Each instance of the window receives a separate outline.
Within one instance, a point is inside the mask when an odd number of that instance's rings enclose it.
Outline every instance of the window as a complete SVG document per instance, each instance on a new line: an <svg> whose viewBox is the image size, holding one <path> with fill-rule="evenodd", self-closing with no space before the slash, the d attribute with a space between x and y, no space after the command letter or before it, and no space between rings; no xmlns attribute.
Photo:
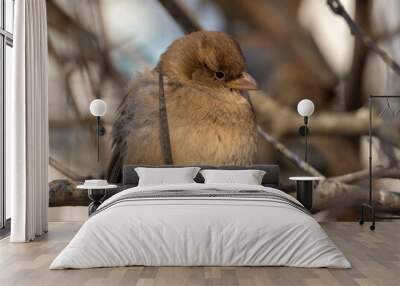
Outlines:
<svg viewBox="0 0 400 286"><path fill-rule="evenodd" d="M13 37L14 7L14 0L0 0L0 228L4 231L9 225L9 220L11 215L10 208L10 194L4 189L5 181L4 173L5 169L5 159L4 161L5 149L4 145L5 137L5 100L7 96L11 91L11 80L12 58Z"/></svg>

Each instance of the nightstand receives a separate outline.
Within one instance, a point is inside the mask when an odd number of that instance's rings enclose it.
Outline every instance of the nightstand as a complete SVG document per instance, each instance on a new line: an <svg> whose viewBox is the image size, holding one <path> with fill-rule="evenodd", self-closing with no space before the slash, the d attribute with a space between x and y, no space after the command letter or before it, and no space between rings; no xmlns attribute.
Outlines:
<svg viewBox="0 0 400 286"><path fill-rule="evenodd" d="M315 181L319 181L325 179L322 177L313 177L303 176L299 176L297 177L290 177L289 180L296 181L296 186L297 200L305 206L308 210L312 210L313 194L313 182Z"/></svg>
<svg viewBox="0 0 400 286"><path fill-rule="evenodd" d="M117 185L113 185L97 186L86 185L82 184L84 185L79 185L78 184L77 189L87 189L88 191L88 196L91 202L89 205L88 210L89 216L94 212L95 212L100 205L104 200L107 194L107 190L110 189L114 189L119 187Z"/></svg>

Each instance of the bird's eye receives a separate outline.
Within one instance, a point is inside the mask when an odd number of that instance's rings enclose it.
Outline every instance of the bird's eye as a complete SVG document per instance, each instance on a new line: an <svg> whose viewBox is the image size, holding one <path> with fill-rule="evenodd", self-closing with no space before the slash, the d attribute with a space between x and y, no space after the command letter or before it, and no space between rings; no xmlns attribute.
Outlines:
<svg viewBox="0 0 400 286"><path fill-rule="evenodd" d="M217 71L216 73L215 71L215 78L219 80L223 80L225 78L225 74L221 71Z"/></svg>

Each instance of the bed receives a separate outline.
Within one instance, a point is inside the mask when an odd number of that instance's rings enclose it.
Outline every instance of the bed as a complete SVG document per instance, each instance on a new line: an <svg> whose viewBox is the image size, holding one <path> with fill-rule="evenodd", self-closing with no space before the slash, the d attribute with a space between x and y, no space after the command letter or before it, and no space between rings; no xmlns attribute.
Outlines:
<svg viewBox="0 0 400 286"><path fill-rule="evenodd" d="M112 267L136 265L153 266L276 266L350 268L350 263L304 207L292 197L279 190L279 167L274 165L257 165L245 167L221 166L201 166L201 169L244 169L265 170L261 185L205 183L200 172L196 177L194 183L142 186L138 186L139 177L135 170L136 166L128 165L123 168L123 183L126 188L103 202L96 212L86 221L72 240L50 265L50 269Z"/></svg>

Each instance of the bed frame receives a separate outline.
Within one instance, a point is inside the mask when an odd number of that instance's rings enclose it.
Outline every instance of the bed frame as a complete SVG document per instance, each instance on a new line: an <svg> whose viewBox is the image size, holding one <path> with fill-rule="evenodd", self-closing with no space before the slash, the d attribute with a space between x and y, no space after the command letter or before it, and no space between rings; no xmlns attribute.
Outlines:
<svg viewBox="0 0 400 286"><path fill-rule="evenodd" d="M138 175L135 170L136 167L146 167L153 168L157 167L170 168L186 167L188 166L170 165L151 166L149 165L124 165L122 175L122 183L118 184L118 188L115 189L103 190L103 192L96 192L92 193L89 197L91 202L89 206L89 215L94 212L101 203L105 200L117 193L129 188L134 187L138 185L139 179ZM195 165L203 169L209 169L232 170L254 169L267 171L262 180L262 185L268 187L279 188L279 172L280 170L278 165L261 165L239 166L217 166L199 165ZM193 179L198 183L204 183L204 179L200 173Z"/></svg>
<svg viewBox="0 0 400 286"><path fill-rule="evenodd" d="M239 166L218 166L196 165L192 166L197 166L203 169L212 169L229 170L233 170L254 169L267 171L263 178L262 183L263 186L270 187L279 188L279 165L261 165ZM135 170L136 167L156 167L171 168L186 167L188 166L170 165L153 166L135 165L124 165L123 170L122 179L122 183L124 187L133 187L138 185L139 177ZM200 173L194 179L198 183L204 183L204 179Z"/></svg>

